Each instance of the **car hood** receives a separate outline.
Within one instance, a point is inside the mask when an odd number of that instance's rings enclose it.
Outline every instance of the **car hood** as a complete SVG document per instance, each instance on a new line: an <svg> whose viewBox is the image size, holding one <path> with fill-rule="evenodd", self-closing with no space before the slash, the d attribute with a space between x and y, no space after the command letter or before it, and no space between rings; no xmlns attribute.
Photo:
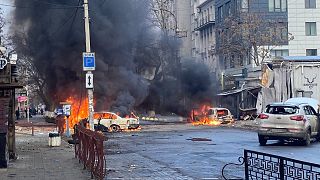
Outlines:
<svg viewBox="0 0 320 180"><path fill-rule="evenodd" d="M132 121L138 121L138 119L136 118L122 118L124 119Z"/></svg>

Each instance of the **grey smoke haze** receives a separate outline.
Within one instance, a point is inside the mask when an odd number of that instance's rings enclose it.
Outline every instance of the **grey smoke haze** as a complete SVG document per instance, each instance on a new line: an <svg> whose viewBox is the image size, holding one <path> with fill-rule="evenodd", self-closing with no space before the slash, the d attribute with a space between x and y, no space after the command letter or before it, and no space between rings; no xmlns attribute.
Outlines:
<svg viewBox="0 0 320 180"><path fill-rule="evenodd" d="M91 51L96 53L96 63L97 67L94 73L94 79L95 87L94 94L96 98L96 110L121 110L121 112L129 111L135 106L142 102L148 93L148 82L136 73L136 66L134 60L134 49L139 42L139 38L147 29L148 24L146 20L148 16L147 0L98 0L90 2L91 36ZM44 1L36 0L16 0L15 5L19 7L30 7L28 8L17 8L14 15L14 24L13 28L17 37L21 36L21 32L24 32L26 36L26 41L20 44L18 51L29 54L33 59L40 72L46 75L46 79L51 96L58 102L69 96L86 97L86 92L84 86L84 72L82 72L82 54L85 50L85 43L83 21L83 9L68 8L62 9L57 9L65 6L57 6L52 4L63 4L71 6L78 6L78 0L48 0Z"/></svg>

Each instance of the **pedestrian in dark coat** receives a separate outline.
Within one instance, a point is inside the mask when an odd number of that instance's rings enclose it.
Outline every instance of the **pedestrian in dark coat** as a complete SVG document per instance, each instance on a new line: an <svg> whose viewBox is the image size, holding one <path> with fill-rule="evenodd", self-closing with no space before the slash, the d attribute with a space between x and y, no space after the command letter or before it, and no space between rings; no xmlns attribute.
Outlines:
<svg viewBox="0 0 320 180"><path fill-rule="evenodd" d="M16 119L19 120L20 118L20 112L18 108L15 112L16 114Z"/></svg>

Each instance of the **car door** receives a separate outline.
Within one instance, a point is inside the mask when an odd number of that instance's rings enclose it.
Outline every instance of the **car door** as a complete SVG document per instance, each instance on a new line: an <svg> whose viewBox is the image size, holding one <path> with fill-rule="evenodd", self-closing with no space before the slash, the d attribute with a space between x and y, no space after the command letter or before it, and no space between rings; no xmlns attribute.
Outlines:
<svg viewBox="0 0 320 180"><path fill-rule="evenodd" d="M316 135L318 131L318 119L317 115L315 111L311 106L307 106L307 107L309 110L310 118L310 122L313 136L314 135Z"/></svg>

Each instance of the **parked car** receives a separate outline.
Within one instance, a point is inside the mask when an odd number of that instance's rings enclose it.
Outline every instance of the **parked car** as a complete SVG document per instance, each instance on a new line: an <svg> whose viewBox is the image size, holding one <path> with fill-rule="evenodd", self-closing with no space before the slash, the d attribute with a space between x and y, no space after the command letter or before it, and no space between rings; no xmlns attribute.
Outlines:
<svg viewBox="0 0 320 180"><path fill-rule="evenodd" d="M317 100L312 98L304 97L298 97L294 98L291 98L284 102L291 103L306 103L312 106L317 113L319 113L320 111L319 106L320 108L320 102Z"/></svg>
<svg viewBox="0 0 320 180"><path fill-rule="evenodd" d="M265 112L259 115L257 120L259 124L258 136L260 145L266 145L268 140L293 140L301 142L305 145L309 145L312 137L319 139L319 119L318 115L312 106L306 103L293 103L286 102L282 103L273 103L266 106Z"/></svg>
<svg viewBox="0 0 320 180"><path fill-rule="evenodd" d="M226 108L209 108L208 111L207 116L208 114L209 119L213 120L217 120L221 122L223 124L234 122L233 116L230 111Z"/></svg>
<svg viewBox="0 0 320 180"><path fill-rule="evenodd" d="M135 129L139 128L139 120L137 117L133 116L126 118L121 117L118 115L114 113L110 112L95 112L94 115L94 124L95 130L105 131L116 132L121 131L119 130Z"/></svg>

